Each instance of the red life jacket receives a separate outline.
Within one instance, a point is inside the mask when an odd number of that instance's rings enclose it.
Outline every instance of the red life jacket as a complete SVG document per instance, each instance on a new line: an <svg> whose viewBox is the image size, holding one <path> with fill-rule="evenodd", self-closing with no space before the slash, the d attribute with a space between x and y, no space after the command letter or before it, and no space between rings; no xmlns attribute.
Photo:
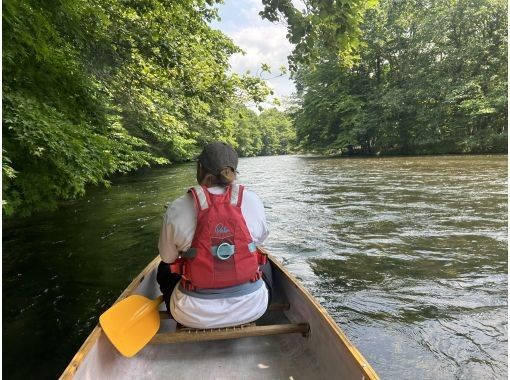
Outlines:
<svg viewBox="0 0 510 380"><path fill-rule="evenodd" d="M197 212L197 225L190 249L182 255L182 279L181 284L185 289L192 290L199 288L204 289L216 289L234 286L257 280L261 277L257 250L253 242L241 210L244 189L243 185L234 185L227 186L226 193L218 195L209 193L205 186L195 186L189 190L193 197Z"/></svg>

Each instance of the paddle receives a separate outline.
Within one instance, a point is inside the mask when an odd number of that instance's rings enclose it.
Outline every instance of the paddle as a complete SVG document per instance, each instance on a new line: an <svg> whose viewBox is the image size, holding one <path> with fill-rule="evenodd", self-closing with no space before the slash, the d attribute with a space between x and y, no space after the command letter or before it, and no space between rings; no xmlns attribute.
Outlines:
<svg viewBox="0 0 510 380"><path fill-rule="evenodd" d="M102 328L111 342L121 354L127 357L132 357L148 343L152 339L159 329L160 325L160 318L158 308L159 304L163 301L163 296L159 296L154 301L140 295L132 295L115 304L101 315L99 319Z"/></svg>

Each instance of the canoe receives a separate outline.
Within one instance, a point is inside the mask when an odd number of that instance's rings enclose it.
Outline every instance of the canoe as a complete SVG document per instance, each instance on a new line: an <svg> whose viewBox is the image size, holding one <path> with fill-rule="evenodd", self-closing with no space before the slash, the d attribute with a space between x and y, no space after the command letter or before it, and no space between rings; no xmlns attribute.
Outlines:
<svg viewBox="0 0 510 380"><path fill-rule="evenodd" d="M273 257L268 255L273 271L273 300L266 313L254 323L234 328L203 330L179 328L173 320L169 319L164 311L164 305L160 306L161 323L159 331L149 344L131 358L123 357L110 342L99 325L92 332L61 375L60 379L142 379L146 378L207 379L379 379L378 375L327 312L297 280L294 276ZM153 299L160 295L156 279L159 255L139 274L120 296L117 302L133 294L138 294Z"/></svg>

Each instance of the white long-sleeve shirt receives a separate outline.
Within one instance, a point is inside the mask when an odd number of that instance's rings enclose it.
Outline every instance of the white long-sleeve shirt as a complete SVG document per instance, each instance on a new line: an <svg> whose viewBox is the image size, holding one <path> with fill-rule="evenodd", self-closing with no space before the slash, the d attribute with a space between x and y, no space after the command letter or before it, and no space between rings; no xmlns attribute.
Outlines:
<svg viewBox="0 0 510 380"><path fill-rule="evenodd" d="M263 286L254 292L243 296L218 299L206 299L194 297L183 293L176 287L172 293L170 305L172 316L180 323L186 326L197 328L214 328L231 326L251 322L262 316L266 309L268 300L267 288ZM178 259L179 252L185 252L190 248L195 231L197 220L197 212L191 194L186 194L173 201L169 206L165 214L158 245L160 255L162 260L168 264ZM241 206L241 210L252 238L256 245L262 244L269 234L263 204L258 196L252 191L245 189ZM213 194L224 194L225 188L221 187L212 187L207 190Z"/></svg>

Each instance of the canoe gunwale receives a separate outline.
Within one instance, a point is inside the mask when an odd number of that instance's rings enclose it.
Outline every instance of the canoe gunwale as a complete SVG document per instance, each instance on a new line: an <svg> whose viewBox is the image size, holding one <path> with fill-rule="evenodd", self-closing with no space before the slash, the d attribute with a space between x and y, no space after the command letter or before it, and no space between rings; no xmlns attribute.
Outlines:
<svg viewBox="0 0 510 380"><path fill-rule="evenodd" d="M351 342L343 331L329 314L325 308L317 301L302 284L298 282L294 276L283 265L264 249L262 251L267 255L272 264L273 270L278 269L288 281L288 283L293 285L298 293L301 295L310 308L314 309L325 321L330 333L334 335L344 346L350 353L357 363L364 376L363 379L371 379L376 380L380 379L376 372L356 347ZM313 334L313 330L312 328L311 334Z"/></svg>
<svg viewBox="0 0 510 380"><path fill-rule="evenodd" d="M102 331L101 325L97 324L80 348L62 374L58 380L63 380L72 379L81 364L89 352L96 343L101 335ZM160 261L159 255L157 255L142 271L139 275L135 277L125 290L121 294L115 302L115 304L133 294L137 287L145 278L145 276L156 268Z"/></svg>

